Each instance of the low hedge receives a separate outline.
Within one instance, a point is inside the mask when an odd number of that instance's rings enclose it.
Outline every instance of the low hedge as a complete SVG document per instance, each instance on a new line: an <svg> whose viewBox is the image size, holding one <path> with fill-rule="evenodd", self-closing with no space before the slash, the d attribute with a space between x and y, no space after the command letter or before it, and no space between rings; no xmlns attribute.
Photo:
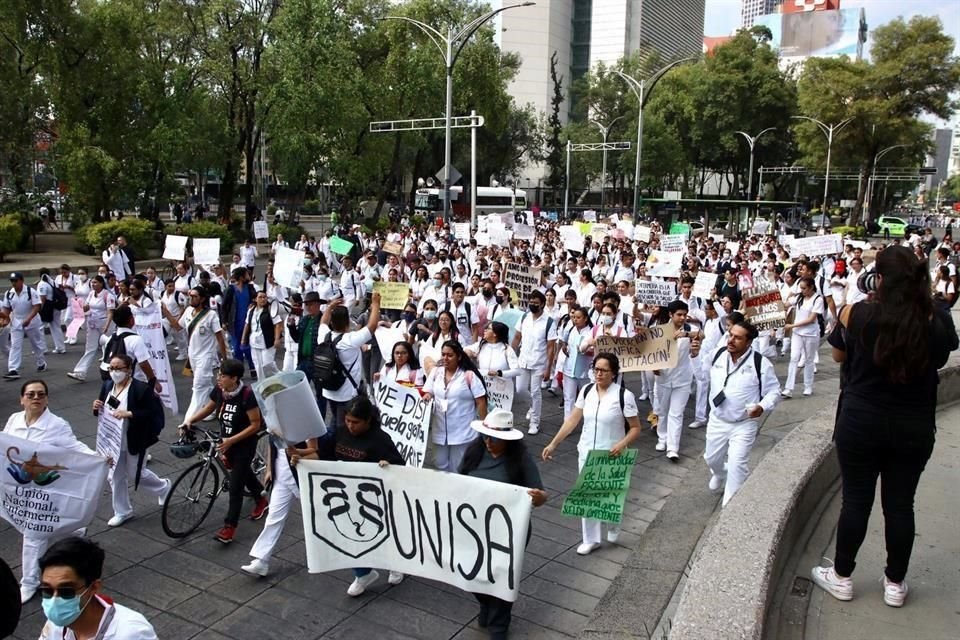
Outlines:
<svg viewBox="0 0 960 640"><path fill-rule="evenodd" d="M0 261L2 261L7 254L17 251L20 247L20 242L25 235L20 216L16 214L7 214L0 217Z"/></svg>
<svg viewBox="0 0 960 640"><path fill-rule="evenodd" d="M833 228L831 232L844 236L848 236L854 239L861 240L867 237L866 229L862 226L850 227L852 226L839 226Z"/></svg>
<svg viewBox="0 0 960 640"><path fill-rule="evenodd" d="M117 236L124 236L138 258L146 258L151 251L160 248L157 244L152 221L133 218L124 219L88 225L78 230L75 234L80 244L92 255L97 255L114 242Z"/></svg>

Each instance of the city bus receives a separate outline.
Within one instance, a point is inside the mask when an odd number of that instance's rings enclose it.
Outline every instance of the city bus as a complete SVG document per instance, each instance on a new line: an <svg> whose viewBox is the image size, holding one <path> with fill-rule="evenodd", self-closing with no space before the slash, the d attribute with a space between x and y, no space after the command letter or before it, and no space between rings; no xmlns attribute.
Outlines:
<svg viewBox="0 0 960 640"><path fill-rule="evenodd" d="M522 190L503 187L477 187L476 206L478 215L527 210L526 192ZM442 194L442 189L436 188L420 188L416 190L414 206L415 213L422 215L442 213L443 209ZM463 196L463 186L452 186L451 191L451 208L454 219L465 221L470 219L470 209L469 196Z"/></svg>

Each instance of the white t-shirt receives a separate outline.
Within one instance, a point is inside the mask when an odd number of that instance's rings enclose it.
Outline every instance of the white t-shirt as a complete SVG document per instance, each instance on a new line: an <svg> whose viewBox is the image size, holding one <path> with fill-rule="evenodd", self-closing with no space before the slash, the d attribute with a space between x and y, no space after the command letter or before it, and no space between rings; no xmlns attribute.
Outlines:
<svg viewBox="0 0 960 640"><path fill-rule="evenodd" d="M448 385L445 380L445 367L438 366L433 369L425 382L423 391L433 394L434 398L431 437L434 444L443 445L456 445L469 443L476 438L476 432L470 426L470 422L476 419L476 410L475 399L486 396L486 390L482 381L475 373L458 369Z"/></svg>
<svg viewBox="0 0 960 640"><path fill-rule="evenodd" d="M91 330L103 330L107 319L108 312L116 308L116 299L111 293L104 289L98 294L91 290L86 298L85 303L88 307L87 317L88 325Z"/></svg>
<svg viewBox="0 0 960 640"><path fill-rule="evenodd" d="M323 390L323 395L326 399L339 402L346 402L357 396L357 386L363 385L362 372L362 354L361 347L372 339L372 334L366 326L357 331L353 331L342 334L331 330L328 326L322 324L319 328L316 341L316 345L322 343L328 336L332 336L332 340L336 341L338 337L343 336L337 343L336 347L341 364L350 373L350 378L346 379L338 390Z"/></svg>
<svg viewBox="0 0 960 640"><path fill-rule="evenodd" d="M25 284L19 294L12 287L5 293L0 306L11 313L11 327L19 326L25 318L31 313L34 306L41 303L39 294L36 289ZM40 322L38 313L33 319L28 327L37 326Z"/></svg>
<svg viewBox="0 0 960 640"><path fill-rule="evenodd" d="M218 351L218 343L216 335L222 332L221 324L217 313L205 308L206 313L194 326L188 341L188 355L193 366L197 367L202 362L214 359ZM180 321L180 325L185 329L189 327L194 317L199 312L196 307L190 306L185 311Z"/></svg>
<svg viewBox="0 0 960 640"><path fill-rule="evenodd" d="M634 393L624 389L624 406L622 411L620 405L620 384L612 383L601 398L596 384L586 387L581 390L576 401L575 406L583 411L583 424L577 450L583 458L591 450L608 450L625 436L624 419L639 415Z"/></svg>
<svg viewBox="0 0 960 640"><path fill-rule="evenodd" d="M247 315L247 321L250 327L248 338L249 343L251 347L259 349L267 349L261 324L263 309L255 306L249 309ZM268 307L270 313L270 317L273 324L275 326L282 321L278 312L274 304ZM268 327L268 331L272 332L275 331L274 327ZM277 347L276 342L273 347Z"/></svg>
<svg viewBox="0 0 960 640"><path fill-rule="evenodd" d="M547 365L547 346L549 341L557 341L557 322L542 313L539 318L535 319L533 313L526 313L516 325L515 329L521 333L519 359L520 367L528 369L541 370Z"/></svg>

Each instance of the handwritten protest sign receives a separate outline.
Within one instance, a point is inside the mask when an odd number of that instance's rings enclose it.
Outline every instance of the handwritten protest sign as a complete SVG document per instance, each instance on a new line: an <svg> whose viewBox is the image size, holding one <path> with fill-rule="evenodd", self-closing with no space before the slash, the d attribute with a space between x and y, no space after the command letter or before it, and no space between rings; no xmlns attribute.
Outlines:
<svg viewBox="0 0 960 640"><path fill-rule="evenodd" d="M5 471L0 476L0 517L7 521L20 533L42 538L51 538L65 535L90 523L95 515L108 470L107 462L100 456L77 452L41 442L26 440L0 432L0 449L5 455Z"/></svg>
<svg viewBox="0 0 960 640"><path fill-rule="evenodd" d="M279 247L276 251L274 258L274 263L273 274L277 284L288 288L299 289L303 276L303 261L305 257L305 252L292 249L285 247Z"/></svg>
<svg viewBox="0 0 960 640"><path fill-rule="evenodd" d="M375 393L376 403L381 412L381 427L391 438L408 466L420 468L424 465L433 403L423 400L417 390L399 384L393 381L381 380L376 385Z"/></svg>
<svg viewBox="0 0 960 640"><path fill-rule="evenodd" d="M469 241L470 237L470 225L469 221L464 223L455 223L454 226L455 238L461 240Z"/></svg>
<svg viewBox="0 0 960 640"><path fill-rule="evenodd" d="M767 235L770 231L771 227L771 223L768 221L760 219L754 221L751 231L751 235Z"/></svg>
<svg viewBox="0 0 960 640"><path fill-rule="evenodd" d="M541 274L541 268L527 266L517 263L508 263L505 270L503 283L506 287L516 290L520 296L522 304L525 306L529 296L540 284Z"/></svg>
<svg viewBox="0 0 960 640"><path fill-rule="evenodd" d="M194 263L200 265L211 265L219 263L220 259L220 238L194 238L193 243Z"/></svg>
<svg viewBox="0 0 960 640"><path fill-rule="evenodd" d="M502 247L509 247L513 236L513 231L503 227L491 227L489 232L490 238L490 243Z"/></svg>
<svg viewBox="0 0 960 640"><path fill-rule="evenodd" d="M596 519L616 524L622 521L626 497L628 493L632 472L638 453L636 449L625 449L620 456L611 457L608 450L591 450L574 486L563 502L561 513L566 516Z"/></svg>
<svg viewBox="0 0 960 640"><path fill-rule="evenodd" d="M595 224L591 225L590 234L593 240L598 242L605 238L609 234L610 230L609 225L600 223L602 224Z"/></svg>
<svg viewBox="0 0 960 640"><path fill-rule="evenodd" d="M639 302L649 305L660 306L666 306L671 302L677 298L676 285L672 282L656 282L652 281L636 280L635 285L635 299Z"/></svg>
<svg viewBox="0 0 960 640"><path fill-rule="evenodd" d="M479 247L485 247L490 245L490 239L488 231L479 231L475 234L475 238L477 241Z"/></svg>
<svg viewBox="0 0 960 640"><path fill-rule="evenodd" d="M730 251L732 256L737 256L739 252L740 248L740 243L737 241L725 241L725 249Z"/></svg>
<svg viewBox="0 0 960 640"><path fill-rule="evenodd" d="M68 339L76 339L79 330L85 322L85 318L83 308L84 300L79 296L74 296L71 300L71 309L72 317L71 321L67 327L65 334Z"/></svg>
<svg viewBox="0 0 960 640"><path fill-rule="evenodd" d="M686 247L688 238L687 234L666 234L660 236L660 247L662 251L670 252L675 251L683 251Z"/></svg>
<svg viewBox="0 0 960 640"><path fill-rule="evenodd" d="M532 503L526 487L462 475L395 465L382 468L374 463L300 460L298 470L308 572L314 573L369 566L437 580L468 592L488 594L511 602L517 598Z"/></svg>
<svg viewBox="0 0 960 640"><path fill-rule="evenodd" d="M786 323L786 312L780 290L775 288L764 289L760 288L755 288L744 292L745 316L758 330L770 330L784 327Z"/></svg>
<svg viewBox="0 0 960 640"><path fill-rule="evenodd" d="M253 226L254 238L258 240L261 239L267 239L269 236L268 222L260 220L262 221L254 221Z"/></svg>
<svg viewBox="0 0 960 640"><path fill-rule="evenodd" d="M583 215L583 220L587 222L597 222L597 214L595 210L586 210Z"/></svg>
<svg viewBox="0 0 960 640"><path fill-rule="evenodd" d="M408 284L403 282L395 282L375 281L373 284L373 291L380 294L381 298L381 308L386 309L402 310L408 301L410 292Z"/></svg>
<svg viewBox="0 0 960 640"><path fill-rule="evenodd" d="M795 258L802 255L811 256L823 256L843 252L843 238L838 234L831 234L822 236L810 236L802 238L796 238L790 243L789 248L791 258Z"/></svg>
<svg viewBox="0 0 960 640"><path fill-rule="evenodd" d="M403 248L402 244L398 242L384 242L382 249L384 253L393 254L391 255L399 256L402 254Z"/></svg>
<svg viewBox="0 0 960 640"><path fill-rule="evenodd" d="M680 251L668 251L652 250L647 260L647 276L672 277L679 277L683 259L684 253Z"/></svg>
<svg viewBox="0 0 960 640"><path fill-rule="evenodd" d="M649 327L637 327L637 336L631 337L597 336L595 348L596 353L607 352L612 353L619 358L621 372L640 371L650 371L675 367L677 365L678 351L674 338L675 330L671 323Z"/></svg>
<svg viewBox="0 0 960 640"><path fill-rule="evenodd" d="M690 225L687 223L677 222L673 222L669 229L669 235L682 235L689 238L690 230Z"/></svg>
<svg viewBox="0 0 960 640"><path fill-rule="evenodd" d="M512 411L515 389L515 385L513 379L508 379L498 376L491 376L485 375L484 378L486 385L488 407L488 411L495 409L503 409L508 411Z"/></svg>
<svg viewBox="0 0 960 640"><path fill-rule="evenodd" d="M638 225L634 227L633 236L634 240L642 242L649 243L651 239L651 234L652 230L650 226Z"/></svg>
<svg viewBox="0 0 960 640"><path fill-rule="evenodd" d="M534 227L526 224L515 224L513 238L517 240L533 240L535 236L535 232Z"/></svg>
<svg viewBox="0 0 960 640"><path fill-rule="evenodd" d="M114 417L110 408L106 405L99 411L98 418L96 440L96 451L98 455L115 460L119 460L123 431L123 420Z"/></svg>
<svg viewBox="0 0 960 640"><path fill-rule="evenodd" d="M169 260L184 260L185 256L186 246L188 240L188 236L171 235L169 234L165 236L165 244L162 258Z"/></svg>
<svg viewBox="0 0 960 640"><path fill-rule="evenodd" d="M789 246L795 239L795 234L783 234L778 237L778 243L785 247L789 247Z"/></svg>
<svg viewBox="0 0 960 640"><path fill-rule="evenodd" d="M348 255L353 247L352 243L337 236L332 236L330 239L330 248L332 252L341 255Z"/></svg>
<svg viewBox="0 0 960 640"><path fill-rule="evenodd" d="M171 413L177 414L179 410L176 388L173 382L171 369L162 324L162 312L159 304L154 304L146 307L134 307L135 331L142 339L149 355L149 361L157 381L161 386L161 390L158 394L164 406L169 409Z"/></svg>
<svg viewBox="0 0 960 640"><path fill-rule="evenodd" d="M697 273L692 291L692 296L703 299L707 299L711 298L713 290L716 286L717 274L702 271Z"/></svg>

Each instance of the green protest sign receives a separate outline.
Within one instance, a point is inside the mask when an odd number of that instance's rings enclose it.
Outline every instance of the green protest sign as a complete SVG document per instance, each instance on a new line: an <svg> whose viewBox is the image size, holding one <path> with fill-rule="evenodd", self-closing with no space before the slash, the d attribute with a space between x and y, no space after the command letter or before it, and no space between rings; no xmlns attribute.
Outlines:
<svg viewBox="0 0 960 640"><path fill-rule="evenodd" d="M591 450L574 486L565 499L562 508L562 514L566 516L596 519L617 524L622 520L625 501L629 488L632 470L639 452L635 449L625 449L619 457L610 457L608 450Z"/></svg>
<svg viewBox="0 0 960 640"><path fill-rule="evenodd" d="M345 255L349 254L353 247L352 243L337 236L332 236L330 239L330 248L332 252L341 255Z"/></svg>
<svg viewBox="0 0 960 640"><path fill-rule="evenodd" d="M686 223L674 222L670 225L669 233L670 235L679 234L683 234L689 236L690 232L690 225Z"/></svg>

